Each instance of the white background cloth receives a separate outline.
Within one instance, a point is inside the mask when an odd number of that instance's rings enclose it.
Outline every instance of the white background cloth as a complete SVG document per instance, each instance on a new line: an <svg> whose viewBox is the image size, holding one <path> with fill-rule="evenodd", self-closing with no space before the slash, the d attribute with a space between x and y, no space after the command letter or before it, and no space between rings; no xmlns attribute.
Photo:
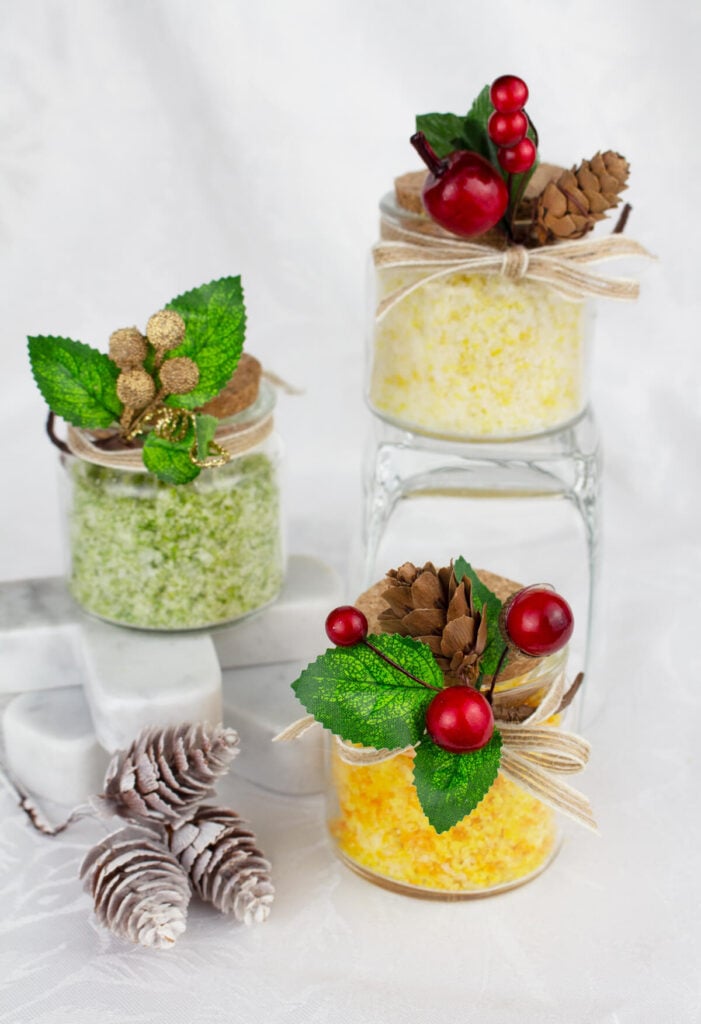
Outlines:
<svg viewBox="0 0 701 1024"><path fill-rule="evenodd" d="M111 329L145 319L166 300L201 281L242 272L249 315L247 349L307 393L303 399L281 399L278 421L288 444L287 507L291 550L319 553L343 569L358 526L361 450L369 419L362 397L365 255L375 236L377 202L394 175L417 165L407 143L415 112L465 109L483 83L511 70L527 78L545 156L567 164L611 146L632 160L630 233L656 252L661 262L645 272L638 304L600 304L594 371L595 402L605 443L605 564L598 635L600 684L610 691L605 710L587 729L595 754L581 784L596 808L603 839L576 831L553 866L537 881L506 896L463 904L424 903L389 894L358 879L336 862L324 838L321 800L285 800L229 779L221 795L250 817L275 867L278 898L267 925L249 931L198 908L177 948L164 954L127 948L95 928L76 877L77 862L101 827L86 823L56 841L33 834L8 797L0 797L0 1023L136 1024L232 1021L437 1024L450 1019L485 1024L682 1024L701 1020L699 919L698 580L701 569L698 529L701 363L699 356L699 63L701 11L688 0L631 3L620 0L490 0L296 1L2 0L0 41L1 433L0 580L54 574L63 568L55 491L55 454L43 435L44 406L28 370L23 336L39 332L75 337L104 348Z"/></svg>

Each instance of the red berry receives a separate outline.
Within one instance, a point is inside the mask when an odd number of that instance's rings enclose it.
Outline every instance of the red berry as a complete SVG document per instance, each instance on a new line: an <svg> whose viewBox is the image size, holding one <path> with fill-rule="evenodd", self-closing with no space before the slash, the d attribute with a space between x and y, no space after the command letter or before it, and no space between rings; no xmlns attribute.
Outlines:
<svg viewBox="0 0 701 1024"><path fill-rule="evenodd" d="M496 145L503 147L510 147L521 141L526 135L528 128L528 119L522 111L505 114L494 110L488 121L488 132L491 139Z"/></svg>
<svg viewBox="0 0 701 1024"><path fill-rule="evenodd" d="M490 99L496 110L501 113L512 113L521 109L526 105L529 95L528 87L524 81L516 76L510 75L502 75L493 82L490 91Z"/></svg>
<svg viewBox="0 0 701 1024"><path fill-rule="evenodd" d="M510 148L502 148L498 150L497 157L500 165L504 171L515 174L523 173L531 169L536 159L536 147L530 138L524 138Z"/></svg>
<svg viewBox="0 0 701 1024"><path fill-rule="evenodd" d="M365 615L357 608L350 605L336 607L328 614L325 625L327 636L335 645L344 647L351 646L365 639L368 633L368 623Z"/></svg>
<svg viewBox="0 0 701 1024"><path fill-rule="evenodd" d="M483 695L469 686L455 685L439 691L429 705L426 717L426 725L429 734L436 744L446 750L457 753L467 752L479 749L487 744L492 736L494 728L494 719L491 706Z"/></svg>
<svg viewBox="0 0 701 1024"><path fill-rule="evenodd" d="M467 238L477 236L494 227L503 216L508 206L509 196L505 183L495 168L485 159L476 153L468 151L455 151L443 160L439 159L422 133L418 132L410 140L431 170L423 187L423 200L426 210L433 219L448 231Z"/></svg>
<svg viewBox="0 0 701 1024"><path fill-rule="evenodd" d="M533 656L541 656L553 654L563 648L571 637L574 626L573 614L569 605L559 594L548 588L535 586L524 589L516 594L509 604L505 620L505 630L510 641L524 653Z"/></svg>

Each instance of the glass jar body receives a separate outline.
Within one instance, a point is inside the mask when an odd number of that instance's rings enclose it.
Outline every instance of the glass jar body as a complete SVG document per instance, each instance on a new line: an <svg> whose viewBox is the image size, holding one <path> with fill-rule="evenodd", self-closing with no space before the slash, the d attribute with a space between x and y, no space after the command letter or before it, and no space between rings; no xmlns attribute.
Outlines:
<svg viewBox="0 0 701 1024"><path fill-rule="evenodd" d="M560 848L562 837L560 822L551 808L500 773L491 789L473 812L447 832L438 835L421 810L413 782L413 752L404 752L375 765L353 765L343 760L342 748L332 741L329 754L329 830L339 857L357 873L381 886L413 896L448 900L467 899L502 892L520 885L537 876L548 866ZM515 703L535 697L557 672L564 671L563 654L544 660L532 674L497 685L500 693L507 688ZM553 729L561 723L551 719Z"/></svg>
<svg viewBox="0 0 701 1024"><path fill-rule="evenodd" d="M63 456L64 519L69 559L68 584L73 597L85 610L107 621L143 629L174 630L206 628L233 621L268 605L280 591L285 573L278 479L282 445L275 433L221 467L203 470L192 483L177 486L165 483L148 472L97 465L72 456Z"/></svg>
<svg viewBox="0 0 701 1024"><path fill-rule="evenodd" d="M455 272L433 277L411 291L411 287L441 269L434 266L383 266L373 267L367 369L367 398L373 412L403 429L438 437L466 440L499 440L529 436L562 427L580 415L587 402L590 340L593 332L592 303L568 300L544 282L523 278L517 280L497 274ZM401 209L391 195L381 201L382 235L391 240L395 230L411 232L414 237L422 236L426 249L432 248L432 234L426 232L427 218ZM376 315L384 302L389 308Z"/></svg>

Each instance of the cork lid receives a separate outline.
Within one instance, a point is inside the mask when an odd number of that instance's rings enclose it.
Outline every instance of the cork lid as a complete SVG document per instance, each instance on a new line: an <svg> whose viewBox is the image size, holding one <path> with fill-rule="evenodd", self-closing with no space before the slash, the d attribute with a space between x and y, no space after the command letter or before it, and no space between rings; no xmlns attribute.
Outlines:
<svg viewBox="0 0 701 1024"><path fill-rule="evenodd" d="M254 404L258 396L262 372L261 363L253 356L243 352L240 358L237 368L228 383L221 392L202 407L202 412L224 419L234 415Z"/></svg>

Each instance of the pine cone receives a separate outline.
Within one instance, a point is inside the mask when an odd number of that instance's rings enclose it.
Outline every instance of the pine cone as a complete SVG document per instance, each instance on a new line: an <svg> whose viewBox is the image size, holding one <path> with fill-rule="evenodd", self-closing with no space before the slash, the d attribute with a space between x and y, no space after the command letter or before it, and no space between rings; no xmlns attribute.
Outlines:
<svg viewBox="0 0 701 1024"><path fill-rule="evenodd" d="M619 193L625 189L629 171L629 163L621 155L611 151L599 153L589 161L583 161L578 168L564 171L556 180L551 180L535 202L534 219L532 234L536 241L542 245L565 239L578 239L591 230L596 222L604 218L607 211L617 206L620 199Z"/></svg>
<svg viewBox="0 0 701 1024"><path fill-rule="evenodd" d="M236 919L248 925L265 921L269 914L274 895L274 889L270 877L270 865L255 845L255 837L236 813L228 809L204 806L199 808L189 820L167 830L170 849L189 876L192 887L198 896L226 914L233 913Z"/></svg>
<svg viewBox="0 0 701 1024"><path fill-rule="evenodd" d="M389 588L381 595L390 607L379 615L380 626L384 632L415 637L430 647L446 677L453 677L462 683L474 683L479 673L479 658L485 649L487 638L487 616L473 608L470 579L465 578L458 584L452 566L437 570L432 563L426 563L421 570L408 561L399 568L388 573Z"/></svg>
<svg viewBox="0 0 701 1024"><path fill-rule="evenodd" d="M89 851L79 871L86 890L93 896L95 912L99 922L120 937L148 947L164 948L172 945L185 929L190 890L187 879L177 861L161 842L155 832L146 828L129 825L108 836Z"/></svg>
<svg viewBox="0 0 701 1024"><path fill-rule="evenodd" d="M194 725L185 724L177 727L144 729L128 749L116 753L108 768L101 800L103 808L124 818L140 821L174 822L189 815L201 801L211 796L215 782L225 774L238 751L239 738L234 730L219 725L214 727L202 723Z"/></svg>

